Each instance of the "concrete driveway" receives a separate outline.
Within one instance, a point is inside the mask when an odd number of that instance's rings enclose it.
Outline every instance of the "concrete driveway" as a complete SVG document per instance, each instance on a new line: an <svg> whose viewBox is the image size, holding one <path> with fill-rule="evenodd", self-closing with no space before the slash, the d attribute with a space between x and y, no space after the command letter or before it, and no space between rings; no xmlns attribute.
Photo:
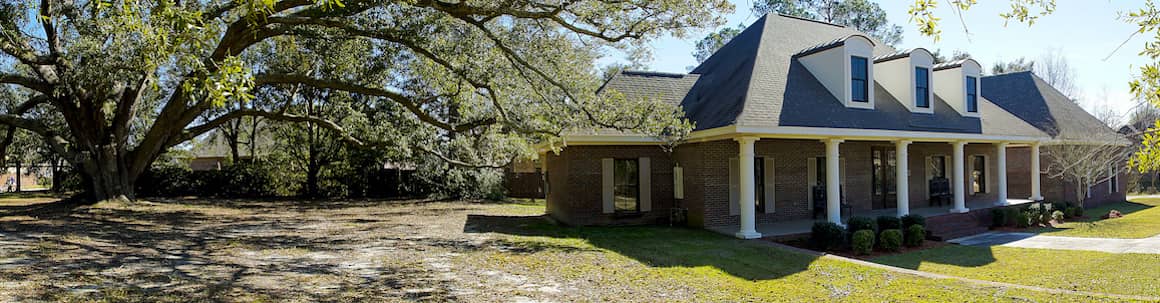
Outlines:
<svg viewBox="0 0 1160 303"><path fill-rule="evenodd" d="M1004 232L989 232L983 234L951 240L947 242L963 245L978 246L999 246L1046 249L1078 250L1095 251L1114 253L1131 253L1160 254L1160 236L1138 239L1089 238L1071 237L1047 236L1030 233Z"/></svg>

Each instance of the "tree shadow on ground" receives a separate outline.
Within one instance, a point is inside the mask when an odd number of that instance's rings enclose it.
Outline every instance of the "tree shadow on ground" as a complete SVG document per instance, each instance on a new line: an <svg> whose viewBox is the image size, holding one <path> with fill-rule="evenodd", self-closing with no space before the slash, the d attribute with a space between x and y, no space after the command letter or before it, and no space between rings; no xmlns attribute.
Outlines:
<svg viewBox="0 0 1160 303"><path fill-rule="evenodd" d="M566 249L586 249L583 242L597 249L605 250L629 257L651 267L688 267L711 266L734 276L749 280L763 280L776 279L808 270L810 265L819 257L775 248L764 242L740 240L699 229L675 227L643 226L601 227L569 227L552 224L543 216L515 216L469 215L464 227L464 233L493 233L520 236L509 240L521 245L541 247L545 249L561 249L558 247L572 247ZM530 239L518 237L538 237Z"/></svg>
<svg viewBox="0 0 1160 303"><path fill-rule="evenodd" d="M1 299L65 301L113 288L124 289L141 297L127 297L127 301L211 301L229 301L240 295L253 295L259 302L266 298L321 302L370 300L390 296L455 300L445 286L428 292L402 293L405 288L440 286L442 282L428 280L432 274L415 264L382 262L376 250L391 249L423 251L433 247L444 247L454 250L479 249L478 244L465 240L382 235L383 230L416 228L405 222L382 222L374 219L385 211L369 214L360 207L374 206L373 202L356 202L324 206L303 206L289 210L281 203L230 201L218 203L204 201L191 204L169 205L134 203L104 207L81 208L67 201L0 207L0 281L33 281L40 284L28 292ZM351 260L348 256L368 253L365 258ZM322 208L338 211L318 215ZM431 210L430 217L442 214L439 210ZM343 258L341 262L327 261Z"/></svg>
<svg viewBox="0 0 1160 303"><path fill-rule="evenodd" d="M991 246L978 246L956 245L953 244L945 246L902 254L885 256L873 259L873 262L888 265L915 270L920 270L922 263L935 263L963 267L982 267L993 263L997 261L995 257Z"/></svg>

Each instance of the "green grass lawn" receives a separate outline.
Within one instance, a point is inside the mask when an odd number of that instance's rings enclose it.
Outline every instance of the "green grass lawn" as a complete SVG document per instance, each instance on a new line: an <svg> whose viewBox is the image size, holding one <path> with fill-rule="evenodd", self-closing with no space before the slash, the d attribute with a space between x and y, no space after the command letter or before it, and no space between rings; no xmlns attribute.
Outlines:
<svg viewBox="0 0 1160 303"><path fill-rule="evenodd" d="M1052 228L1035 229L1031 231L1053 236L1116 238L1145 238L1160 235L1160 206L1160 198L1142 198L1127 202L1121 202L1085 210L1085 214L1088 218L1080 221L1063 223ZM1114 209L1126 215L1122 218L1112 219L1100 219L1101 216Z"/></svg>
<svg viewBox="0 0 1160 303"><path fill-rule="evenodd" d="M984 280L1063 289L1131 295L1160 296L1160 254L1118 254L1098 252L1036 249L1005 247L981 247L952 245L934 249L877 258L873 262L924 271Z"/></svg>
<svg viewBox="0 0 1160 303"><path fill-rule="evenodd" d="M820 258L775 247L763 242L740 240L698 229L655 227L561 227L547 223L537 217L484 217L469 218L467 225L482 227L475 232L495 232L507 250L460 255L457 264L471 264L483 271L516 272L534 281L568 281L577 289L589 289L586 301L852 301L957 301L1102 301L1108 298L1080 297L914 276L828 258Z"/></svg>

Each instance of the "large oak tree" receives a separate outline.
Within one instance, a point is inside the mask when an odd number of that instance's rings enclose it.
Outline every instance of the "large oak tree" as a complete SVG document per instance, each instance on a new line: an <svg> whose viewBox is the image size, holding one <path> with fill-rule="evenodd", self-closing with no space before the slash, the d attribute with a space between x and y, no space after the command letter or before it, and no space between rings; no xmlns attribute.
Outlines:
<svg viewBox="0 0 1160 303"><path fill-rule="evenodd" d="M628 100L617 94L594 94L600 83L592 64L611 49L629 50L663 34L683 35L690 28L720 24L720 14L733 8L724 0L507 0L402 0L398 1L282 0L225 1L44 0L2 2L0 13L0 82L13 89L19 102L0 115L0 124L32 132L80 173L92 199L134 199L135 180L165 151L235 119L251 116L273 121L309 122L355 144L383 144L386 139L346 129L342 123L278 108L278 97L300 87L347 93L372 102L369 117L404 114L414 123L378 126L374 134L422 133L429 135L407 138L406 150L425 153L457 165L476 166L498 165L493 160L526 153L528 143L557 143L562 132L596 127L663 135L687 132L689 125L680 119L679 110L650 100ZM318 62L320 54L295 49L295 38L321 42L363 43L354 59L315 67L322 70L291 68L249 54L255 49L273 49L301 56L304 62ZM240 106L256 99L275 106ZM30 117L31 109L48 113ZM467 145L473 153L456 151ZM268 88L272 93L254 93Z"/></svg>

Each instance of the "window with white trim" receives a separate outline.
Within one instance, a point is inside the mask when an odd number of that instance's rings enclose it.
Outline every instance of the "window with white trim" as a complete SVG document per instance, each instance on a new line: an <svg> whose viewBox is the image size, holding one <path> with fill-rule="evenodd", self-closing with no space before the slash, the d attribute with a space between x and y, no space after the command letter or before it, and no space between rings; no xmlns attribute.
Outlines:
<svg viewBox="0 0 1160 303"><path fill-rule="evenodd" d="M965 80L966 100L966 106L967 112L974 113L978 113L977 90L977 78L972 76L967 76Z"/></svg>
<svg viewBox="0 0 1160 303"><path fill-rule="evenodd" d="M851 65L851 101L864 103L869 102L868 59L864 57L855 56L851 56L850 67Z"/></svg>
<svg viewBox="0 0 1160 303"><path fill-rule="evenodd" d="M640 211L640 187L639 189L640 169L638 159L615 159L614 162L613 188L614 192L614 211L618 213L631 213Z"/></svg>
<svg viewBox="0 0 1160 303"><path fill-rule="evenodd" d="M915 67L915 106L919 108L930 108L930 74L929 69L922 67Z"/></svg>

